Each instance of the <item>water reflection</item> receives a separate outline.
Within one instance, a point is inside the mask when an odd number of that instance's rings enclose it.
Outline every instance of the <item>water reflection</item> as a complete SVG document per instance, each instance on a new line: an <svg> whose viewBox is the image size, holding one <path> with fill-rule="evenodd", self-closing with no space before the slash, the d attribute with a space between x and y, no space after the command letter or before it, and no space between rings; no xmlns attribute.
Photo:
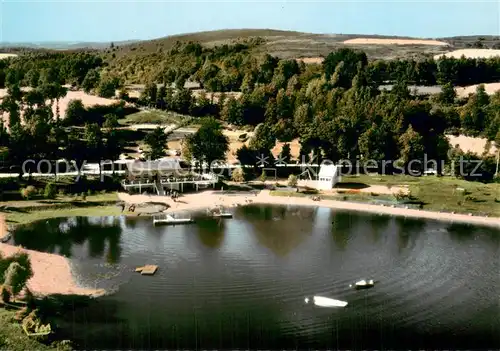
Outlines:
<svg viewBox="0 0 500 351"><path fill-rule="evenodd" d="M224 219L204 218L198 218L193 226L195 230L200 242L204 244L207 247L213 249L219 249L222 245L224 241L225 221Z"/></svg>
<svg viewBox="0 0 500 351"><path fill-rule="evenodd" d="M307 238L312 234L313 221L303 219L313 217L317 208L303 208L293 211L287 211L286 206L257 206L251 205L240 208L241 213L251 218L248 222L253 229L253 232L256 237L259 244L269 249L278 256L283 257L287 256Z"/></svg>
<svg viewBox="0 0 500 351"><path fill-rule="evenodd" d="M122 227L117 219L102 218L77 217L70 219L55 218L30 224L25 226L20 227L15 231L13 236L15 245L20 245L31 249L45 252L61 254L72 258L73 254L73 244L81 245L87 242L88 252L89 256L98 258L105 257L108 263L115 263L119 262L121 253L120 244L120 238L122 231ZM34 233L43 233L43 235L34 235Z"/></svg>
<svg viewBox="0 0 500 351"><path fill-rule="evenodd" d="M368 216L367 215L369 224L370 223L372 229L371 233L372 232L374 243L378 243L384 232L385 231L386 231L389 224L391 220L391 217L387 215L373 214L375 215Z"/></svg>
<svg viewBox="0 0 500 351"><path fill-rule="evenodd" d="M353 214L345 212L336 212L332 219L332 234L333 240L339 250L345 250L350 239L354 223Z"/></svg>
<svg viewBox="0 0 500 351"><path fill-rule="evenodd" d="M414 243L417 239L421 232L425 229L426 223L425 221L419 219L402 217L396 217L395 220L398 230L398 241L397 239L399 253L406 249L410 247L410 243Z"/></svg>

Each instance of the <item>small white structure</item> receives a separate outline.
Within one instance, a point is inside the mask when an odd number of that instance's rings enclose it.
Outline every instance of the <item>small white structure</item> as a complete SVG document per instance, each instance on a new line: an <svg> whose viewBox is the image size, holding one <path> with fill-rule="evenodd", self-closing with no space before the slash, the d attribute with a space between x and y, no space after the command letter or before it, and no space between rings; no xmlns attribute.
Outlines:
<svg viewBox="0 0 500 351"><path fill-rule="evenodd" d="M316 189L321 190L332 190L336 183L341 182L340 169L338 166L331 164L322 164L319 171L318 178L316 184Z"/></svg>

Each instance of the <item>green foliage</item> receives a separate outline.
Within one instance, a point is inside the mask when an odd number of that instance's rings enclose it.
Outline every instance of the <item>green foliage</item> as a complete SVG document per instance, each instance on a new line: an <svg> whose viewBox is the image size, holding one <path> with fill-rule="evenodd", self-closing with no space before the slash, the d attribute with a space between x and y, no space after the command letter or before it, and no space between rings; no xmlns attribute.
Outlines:
<svg viewBox="0 0 500 351"><path fill-rule="evenodd" d="M207 118L203 120L201 125L197 132L187 137L186 141L192 157L199 162L206 162L209 166L215 161L225 160L226 156L225 155L229 148L229 140L222 132L222 127L219 122L212 118Z"/></svg>
<svg viewBox="0 0 500 351"><path fill-rule="evenodd" d="M259 175L259 179L261 182L265 182L267 180L267 176L264 170L262 170L262 172L260 176Z"/></svg>
<svg viewBox="0 0 500 351"><path fill-rule="evenodd" d="M245 180L244 173L242 168L237 168L232 171L231 176L232 181L237 182L244 182Z"/></svg>
<svg viewBox="0 0 500 351"><path fill-rule="evenodd" d="M44 191L44 197L48 199L53 199L56 197L57 193L57 189L55 184L53 183L47 183L45 188Z"/></svg>
<svg viewBox="0 0 500 351"><path fill-rule="evenodd" d="M165 156L167 139L167 136L163 128L158 127L147 135L144 141L149 148L150 149L146 152L148 159L155 160Z"/></svg>
<svg viewBox="0 0 500 351"><path fill-rule="evenodd" d="M20 189L21 195L25 200L29 200L37 193L37 189L33 186L31 185L24 188Z"/></svg>
<svg viewBox="0 0 500 351"><path fill-rule="evenodd" d="M84 92L89 93L94 89L98 87L100 79L100 75L99 73L96 69L92 69L87 72L83 81L82 82L82 88Z"/></svg>
<svg viewBox="0 0 500 351"><path fill-rule="evenodd" d="M97 94L101 97L106 98L110 98L115 97L116 91L118 89L121 87L121 83L119 78L115 77L102 77L97 88Z"/></svg>
<svg viewBox="0 0 500 351"><path fill-rule="evenodd" d="M77 99L69 100L66 111L65 122L68 125L79 125L85 122L86 110L81 100Z"/></svg>
<svg viewBox="0 0 500 351"><path fill-rule="evenodd" d="M292 174L290 174L288 178L287 183L289 187L296 187L298 183L298 180L296 175Z"/></svg>
<svg viewBox="0 0 500 351"><path fill-rule="evenodd" d="M8 287L10 293L15 297L25 287L27 282L33 275L30 260L28 254L24 253L17 253L17 254L4 258L0 258L0 275L2 282L2 284Z"/></svg>

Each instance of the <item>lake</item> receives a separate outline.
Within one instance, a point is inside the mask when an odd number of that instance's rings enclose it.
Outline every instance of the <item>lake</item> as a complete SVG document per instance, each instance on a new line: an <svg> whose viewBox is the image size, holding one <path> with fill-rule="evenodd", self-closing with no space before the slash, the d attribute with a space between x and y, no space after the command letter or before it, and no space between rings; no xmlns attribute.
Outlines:
<svg viewBox="0 0 500 351"><path fill-rule="evenodd" d="M367 349L426 348L439 349L500 348L500 231L495 229L377 215L353 213L316 207L270 206L252 206L234 208L234 219L214 220L198 215L196 223L191 225L153 227L150 218L134 218L118 217L50 219L19 228L14 234L14 242L30 249L63 254L70 257L79 280L91 287L110 289L115 293L65 312L60 322L64 336L76 342L79 349L192 349L244 349L339 348ZM316 307L304 303L304 296L319 295L347 301L348 307L333 309ZM348 285L363 278L378 280L374 289L354 291ZM145 264L158 264L159 269L155 276L142 276L132 270Z"/></svg>

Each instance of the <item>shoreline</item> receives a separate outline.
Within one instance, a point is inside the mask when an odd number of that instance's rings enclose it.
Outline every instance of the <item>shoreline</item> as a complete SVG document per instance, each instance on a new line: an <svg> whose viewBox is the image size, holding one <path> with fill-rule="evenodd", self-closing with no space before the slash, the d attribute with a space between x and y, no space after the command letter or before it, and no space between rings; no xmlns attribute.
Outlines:
<svg viewBox="0 0 500 351"><path fill-rule="evenodd" d="M144 204L150 202L162 202L171 206L165 213L180 211L198 211L212 208L219 205L230 208L251 204L266 205L281 205L312 206L343 210L411 218L436 220L454 223L454 222L500 228L500 218L494 217L471 216L462 214L455 214L377 205L348 202L324 199L319 201L314 201L310 198L305 197L281 196L272 196L269 190L263 190L255 194L245 193L224 194L217 191L209 190L201 192L183 195L176 203L169 196L143 195L132 195L121 192L117 193L118 201L122 201L128 204ZM33 271L33 276L28 282L28 286L34 295L43 296L60 294L65 295L78 295L92 297L98 297L106 294L106 290L84 287L79 285L69 259L61 255L36 251L14 246L6 243L0 243L0 252L3 256L7 257L19 252L23 252L29 255ZM129 214L122 213L116 214L134 217L138 214ZM152 215L155 213L144 213L144 216ZM3 225L6 230L4 217Z"/></svg>
<svg viewBox="0 0 500 351"><path fill-rule="evenodd" d="M303 197L294 197L274 196L270 194L269 190L262 190L257 195L243 194L236 194L232 195L222 194L215 191L208 191L184 195L180 197L178 202L174 202L169 196L141 195L132 195L125 193L117 193L120 200L130 204L134 203L139 204L153 201L158 202L165 202L171 206L167 212L204 210L202 209L211 208L217 205L221 205L228 208L250 204L289 205L326 207L328 208L360 212L380 214L403 217L409 217L419 219L426 219L451 222L457 222L466 224L479 225L500 228L500 218L447 213L414 209L410 209L369 204L357 203L323 199L319 201L313 201L312 199Z"/></svg>
<svg viewBox="0 0 500 351"><path fill-rule="evenodd" d="M33 272L33 276L28 281L27 286L35 296L62 295L78 295L92 297L97 297L102 296L106 293L104 289L96 289L81 287L76 280L70 263L68 259L61 255L42 252L26 249L8 244L0 243L0 252L4 257L8 257L18 253L24 253L28 254Z"/></svg>

